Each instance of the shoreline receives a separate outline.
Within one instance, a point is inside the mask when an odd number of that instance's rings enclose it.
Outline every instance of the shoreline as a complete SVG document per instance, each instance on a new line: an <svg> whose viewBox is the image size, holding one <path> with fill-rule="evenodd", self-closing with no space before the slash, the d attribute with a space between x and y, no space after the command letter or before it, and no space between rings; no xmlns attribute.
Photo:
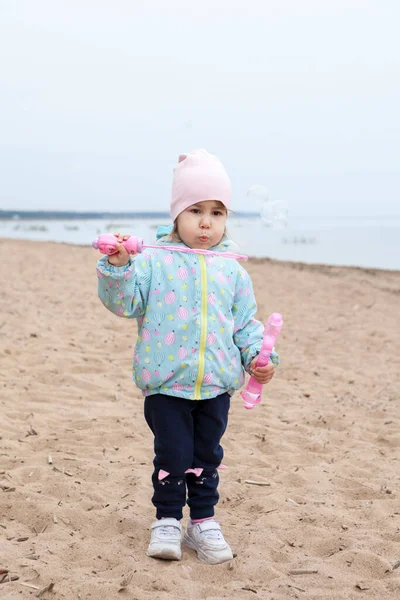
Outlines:
<svg viewBox="0 0 400 600"><path fill-rule="evenodd" d="M260 257L248 255L248 261L242 261L244 264L249 263L261 264L270 262L270 263L289 266L299 270L322 271L326 269L331 272L341 269L359 271L374 275L384 274L385 273L393 275L398 274L400 279L400 269L393 269L370 267L366 267L354 265L336 265L323 263L305 262L293 260L284 260L267 257ZM18 238L14 238L0 237L0 245L7 243L50 244L66 246L72 248L76 248L87 249L96 251L92 248L90 244L74 243L64 241L42 240L33 240ZM98 252L99 258L101 256Z"/></svg>

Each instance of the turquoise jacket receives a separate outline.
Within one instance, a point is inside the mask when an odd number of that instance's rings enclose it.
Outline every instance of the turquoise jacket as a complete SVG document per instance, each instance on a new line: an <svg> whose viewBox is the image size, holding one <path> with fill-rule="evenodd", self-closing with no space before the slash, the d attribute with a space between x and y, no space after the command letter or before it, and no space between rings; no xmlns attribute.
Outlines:
<svg viewBox="0 0 400 600"><path fill-rule="evenodd" d="M254 318L257 309L252 284L248 273L235 259L165 250L162 246L169 245L187 247L182 242L174 243L168 235L158 240L159 249L147 249L141 254L132 257L125 267L115 267L109 264L107 255L99 260L97 266L99 297L106 308L118 316L138 319L138 333L133 362L133 379L145 396L160 393L195 400L207 399L226 392L232 395L244 382L244 371L261 349L264 326ZM229 241L225 239L212 251L221 252L229 250ZM279 357L274 351L270 358L275 365L279 364Z"/></svg>

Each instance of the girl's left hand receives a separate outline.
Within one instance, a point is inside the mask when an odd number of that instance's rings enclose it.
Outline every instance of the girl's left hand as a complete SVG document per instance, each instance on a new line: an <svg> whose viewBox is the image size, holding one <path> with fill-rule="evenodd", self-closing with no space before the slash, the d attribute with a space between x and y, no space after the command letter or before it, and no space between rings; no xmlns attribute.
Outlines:
<svg viewBox="0 0 400 600"><path fill-rule="evenodd" d="M260 367L256 367L258 357L255 357L250 364L250 368L251 374L258 383L262 384L266 384L271 380L274 375L275 370L274 366L271 362L267 365Z"/></svg>

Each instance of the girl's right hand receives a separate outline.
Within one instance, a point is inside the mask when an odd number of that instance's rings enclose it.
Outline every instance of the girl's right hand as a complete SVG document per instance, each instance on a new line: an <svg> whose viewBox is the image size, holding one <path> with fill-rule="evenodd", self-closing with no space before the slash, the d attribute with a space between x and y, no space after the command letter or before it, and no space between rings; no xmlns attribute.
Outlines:
<svg viewBox="0 0 400 600"><path fill-rule="evenodd" d="M131 236L127 235L122 235L119 233L115 233L114 235L117 239L117 247L116 245L117 252L113 254L108 256L108 262L112 265L118 267L126 266L129 262L129 254L125 248L121 243L126 240Z"/></svg>

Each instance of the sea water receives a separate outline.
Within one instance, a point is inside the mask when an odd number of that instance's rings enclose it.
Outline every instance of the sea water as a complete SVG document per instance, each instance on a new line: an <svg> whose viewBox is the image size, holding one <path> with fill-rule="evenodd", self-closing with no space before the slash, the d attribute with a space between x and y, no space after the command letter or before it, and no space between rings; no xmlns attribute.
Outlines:
<svg viewBox="0 0 400 600"><path fill-rule="evenodd" d="M258 216L244 217L230 216L228 220L228 233L242 253L255 257L264 257L287 261L344 266L353 266L386 269L400 270L400 216L391 218L364 218L351 219L343 218L290 218L286 226L274 227L269 226ZM145 243L154 243L157 226L170 224L167 217L163 216L145 217L117 217L81 218L79 214L74 214L73 218L59 219L37 216L33 219L20 218L0 219L0 237L41 241L51 241L90 246L92 241L101 233L129 233L144 239Z"/></svg>

